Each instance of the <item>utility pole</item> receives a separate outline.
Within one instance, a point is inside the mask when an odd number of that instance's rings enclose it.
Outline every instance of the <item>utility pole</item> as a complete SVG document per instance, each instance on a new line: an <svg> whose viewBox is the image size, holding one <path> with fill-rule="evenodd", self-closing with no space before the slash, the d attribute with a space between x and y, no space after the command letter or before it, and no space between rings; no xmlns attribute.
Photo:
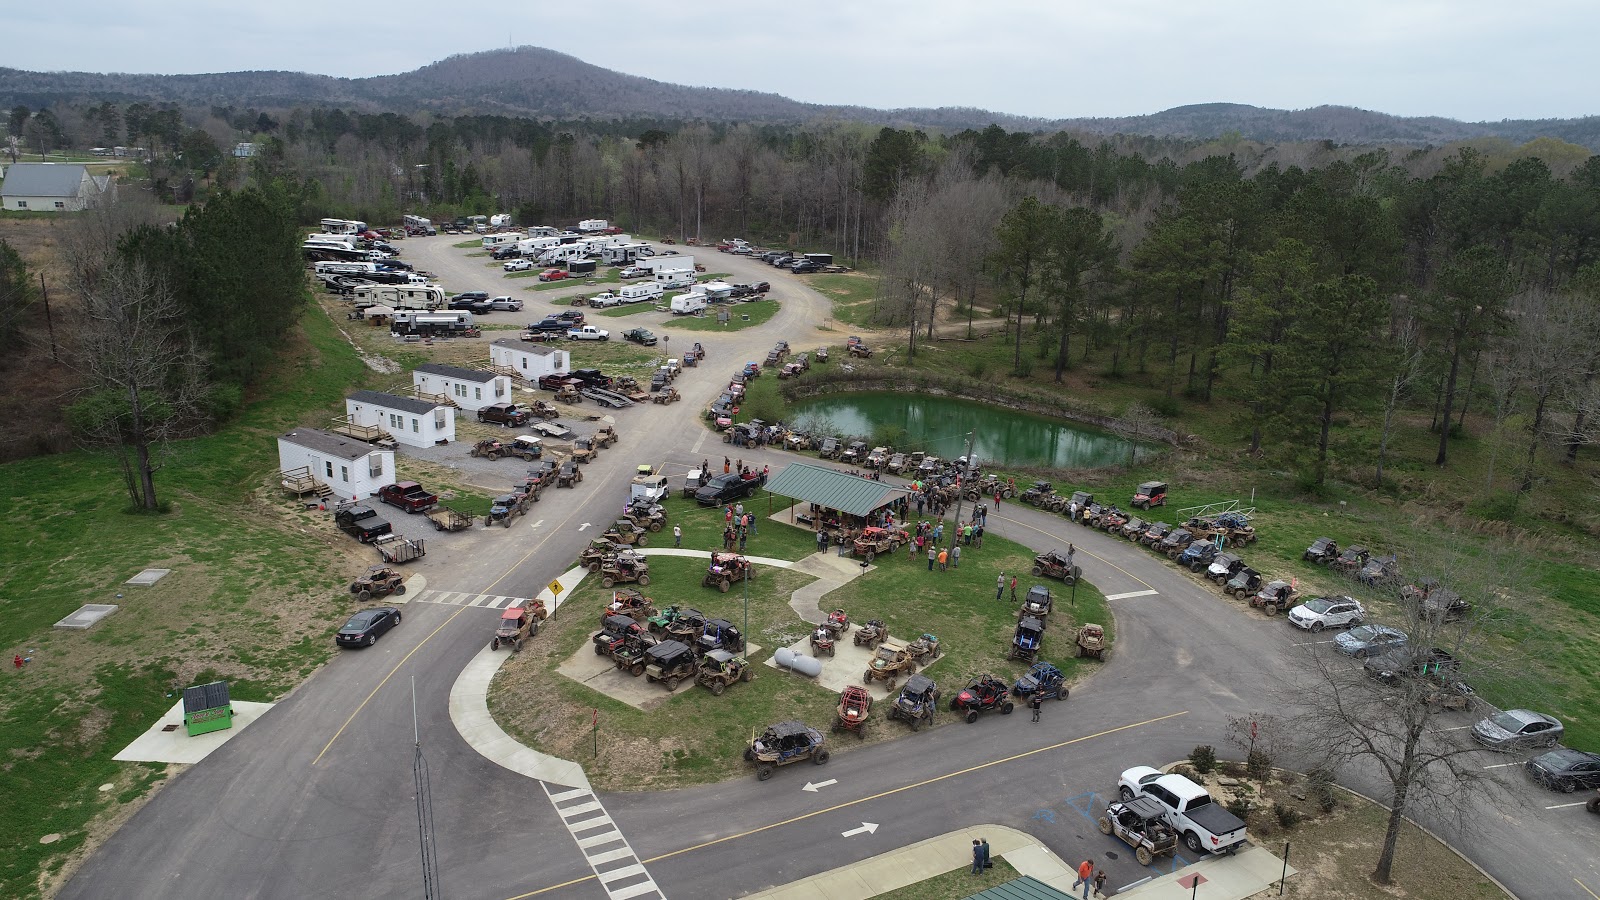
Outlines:
<svg viewBox="0 0 1600 900"><path fill-rule="evenodd" d="M958 502L953 525L950 532L951 536L950 547L952 551L960 537L961 525L961 517L965 490L971 479L976 431L968 432L967 451L965 461L961 467L961 477L957 492Z"/></svg>
<svg viewBox="0 0 1600 900"><path fill-rule="evenodd" d="M411 679L415 750L413 771L423 880L423 900L437 900L442 897L438 881L438 863L436 850L429 773L420 745L420 730L417 713L414 675Z"/></svg>
<svg viewBox="0 0 1600 900"><path fill-rule="evenodd" d="M39 274L41 293L46 314L51 346L52 360L59 363L57 347L53 327L53 319L48 298L48 292L42 270Z"/></svg>

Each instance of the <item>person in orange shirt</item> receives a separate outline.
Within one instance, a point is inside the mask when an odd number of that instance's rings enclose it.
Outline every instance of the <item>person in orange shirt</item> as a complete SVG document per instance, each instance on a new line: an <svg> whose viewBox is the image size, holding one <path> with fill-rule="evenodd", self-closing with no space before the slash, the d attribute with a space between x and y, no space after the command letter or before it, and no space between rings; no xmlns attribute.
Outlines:
<svg viewBox="0 0 1600 900"><path fill-rule="evenodd" d="M1091 859L1085 859L1077 869L1078 879L1072 884L1073 891L1081 884L1083 888L1082 900L1089 900L1090 891L1093 884L1093 878L1095 867Z"/></svg>

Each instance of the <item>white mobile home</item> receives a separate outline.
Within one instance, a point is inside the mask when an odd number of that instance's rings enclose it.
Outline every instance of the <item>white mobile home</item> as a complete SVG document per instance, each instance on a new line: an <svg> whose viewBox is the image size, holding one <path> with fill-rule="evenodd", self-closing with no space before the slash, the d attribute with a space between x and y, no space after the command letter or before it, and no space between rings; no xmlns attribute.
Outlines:
<svg viewBox="0 0 1600 900"><path fill-rule="evenodd" d="M454 408L422 400L368 390L355 391L347 400L347 412L350 422L356 425L380 427L389 432L396 442L417 447L428 447L455 439Z"/></svg>
<svg viewBox="0 0 1600 900"><path fill-rule="evenodd" d="M379 488L395 481L394 451L377 447L354 438L312 428L302 428L279 437L280 470L287 474L299 470L308 470L311 477L328 486L339 499L358 499L374 495Z"/></svg>
<svg viewBox="0 0 1600 900"><path fill-rule="evenodd" d="M342 234L357 235L368 230L365 222L354 220L346 220L331 218L323 218L320 223L324 231L333 234Z"/></svg>
<svg viewBox="0 0 1600 900"><path fill-rule="evenodd" d="M512 399L511 377L490 372L434 363L419 365L413 372L414 385L420 392L446 396L464 410L475 411L493 403L507 402Z"/></svg>
<svg viewBox="0 0 1600 900"><path fill-rule="evenodd" d="M550 226L531 226L526 229L527 236L531 238L554 237L559 234L558 230Z"/></svg>
<svg viewBox="0 0 1600 900"><path fill-rule="evenodd" d="M570 355L563 350L544 344L537 344L510 338L500 338L490 344L490 361L493 366L512 370L520 377L532 382L545 375L564 374L570 372Z"/></svg>
<svg viewBox="0 0 1600 900"><path fill-rule="evenodd" d="M512 232L505 232L483 236L481 241L483 249L494 249L503 246L508 246L517 243L521 238L520 234Z"/></svg>

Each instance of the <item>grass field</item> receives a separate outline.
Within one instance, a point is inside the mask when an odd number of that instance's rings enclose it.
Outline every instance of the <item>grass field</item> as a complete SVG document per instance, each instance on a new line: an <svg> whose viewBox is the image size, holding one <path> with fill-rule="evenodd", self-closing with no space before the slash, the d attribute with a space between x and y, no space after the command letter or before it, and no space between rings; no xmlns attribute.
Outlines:
<svg viewBox="0 0 1600 900"><path fill-rule="evenodd" d="M741 303L727 307L730 311L730 321L725 325L719 323L716 316L709 311L707 316L702 318L686 317L673 327L683 330L692 331L706 331L733 332L763 324L776 315L779 307L777 301L761 300L751 303Z"/></svg>
<svg viewBox="0 0 1600 900"><path fill-rule="evenodd" d="M877 278L857 273L808 276L807 282L815 289L834 300L833 309L833 318L847 325L865 327L869 326L876 293Z"/></svg>
<svg viewBox="0 0 1600 900"><path fill-rule="evenodd" d="M611 318L623 317L657 311L655 304L650 302L625 305L598 311L594 314Z"/></svg>
<svg viewBox="0 0 1600 900"><path fill-rule="evenodd" d="M491 709L506 730L544 751L584 762L596 784L610 790L656 789L722 780L736 764L751 732L781 718L799 718L825 731L832 722L836 693L758 664L756 681L735 686L719 699L703 689L680 692L643 712L554 673L554 668L587 643L609 592L586 579L532 647L503 669L491 692ZM847 608L853 621L881 618L895 636L907 639L929 632L939 636L945 656L925 670L948 693L976 673L991 672L1011 682L1028 668L1007 658L1017 619L1009 594L999 603L993 599L997 572L1026 572L1033 554L1017 544L990 538L982 549L965 547L960 569L928 572L925 558L881 557L874 569L823 598L826 606ZM762 567L749 585L749 639L762 648L752 658L759 663L780 647L804 638L811 628L788 606L789 594L811 580L807 575ZM684 604L743 626L745 612L740 585L726 595L701 586L705 560L657 557L650 562L652 582L644 592L658 605ZM1077 620L1109 623L1106 601L1092 586L1080 583L1073 606L1068 594L1057 590L1057 613L1051 617L1042 658L1056 663L1071 678L1091 671L1099 664L1071 657L1071 625ZM669 525L649 546L670 546L671 525L684 528L683 546L707 550L719 546L724 513L676 498L668 503ZM795 560L814 550L810 531L763 520L746 553ZM839 750L910 735L909 729L881 722L865 738L830 738ZM588 725L594 710L601 712L597 759ZM941 711L936 727L959 721ZM745 505L765 513L763 497ZM1019 596L1033 580L1025 577L1019 581Z"/></svg>
<svg viewBox="0 0 1600 900"><path fill-rule="evenodd" d="M14 514L12 539L0 544L0 639L33 659L23 670L13 670L0 705L0 749L11 762L0 770L0 791L14 808L28 811L0 822L0 897L34 897L41 873L52 873L119 809L140 799L165 773L165 767L111 762L110 757L175 702L175 691L188 684L223 678L230 681L235 699L273 701L313 672L332 651L331 632L348 610L346 577L372 560L319 515L289 503L275 487L275 435L304 420L310 410L332 410L368 372L324 315L312 310L304 318L304 337L285 348L281 370L259 388L239 419L215 435L177 443L157 474L157 487L171 511L161 515L131 514L113 460L84 452L34 458L5 466L0 495ZM119 604L121 609L89 632L55 631L49 624L89 602ZM121 582L149 566L169 568L174 572L151 589L126 587ZM62 838L43 846L38 838L53 832Z"/></svg>

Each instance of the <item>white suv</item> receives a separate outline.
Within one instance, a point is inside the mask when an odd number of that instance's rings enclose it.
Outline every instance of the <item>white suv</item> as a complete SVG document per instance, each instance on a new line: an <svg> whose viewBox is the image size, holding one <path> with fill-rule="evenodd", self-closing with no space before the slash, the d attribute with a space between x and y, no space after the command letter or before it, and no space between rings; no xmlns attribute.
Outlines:
<svg viewBox="0 0 1600 900"><path fill-rule="evenodd" d="M1366 612L1359 601L1347 596L1313 598L1293 608L1288 615L1289 623L1317 634L1328 627L1352 627L1362 623Z"/></svg>

